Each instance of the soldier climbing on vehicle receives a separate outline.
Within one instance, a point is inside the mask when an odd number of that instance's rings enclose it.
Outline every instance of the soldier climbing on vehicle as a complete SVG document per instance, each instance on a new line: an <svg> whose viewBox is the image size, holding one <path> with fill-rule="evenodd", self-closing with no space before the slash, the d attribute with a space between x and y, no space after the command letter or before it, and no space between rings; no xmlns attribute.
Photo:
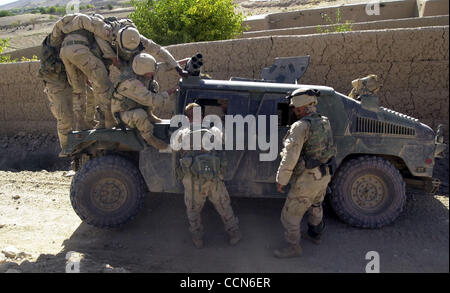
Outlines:
<svg viewBox="0 0 450 293"><path fill-rule="evenodd" d="M175 92L176 88L160 93L150 91L144 84L151 81L153 76L158 69L158 65L155 60L150 54L142 53L133 57L132 65L122 71L118 79L114 84L114 90L112 96L111 109L115 118L119 124L123 123L132 128L136 127L146 142L159 150L167 150L169 146L163 141L157 138L153 134L153 123L161 122L161 120L153 114L152 109L156 107L161 107L171 94ZM149 109L144 108L149 107Z"/></svg>

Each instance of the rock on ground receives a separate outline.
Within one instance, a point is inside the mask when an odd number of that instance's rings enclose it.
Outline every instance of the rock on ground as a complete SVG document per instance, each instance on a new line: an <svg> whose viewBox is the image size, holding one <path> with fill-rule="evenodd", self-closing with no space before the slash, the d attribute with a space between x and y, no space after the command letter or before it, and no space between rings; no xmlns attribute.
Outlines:
<svg viewBox="0 0 450 293"><path fill-rule="evenodd" d="M12 246L8 246L3 249L2 252L6 257L10 258L14 258L19 254L19 250L16 247Z"/></svg>

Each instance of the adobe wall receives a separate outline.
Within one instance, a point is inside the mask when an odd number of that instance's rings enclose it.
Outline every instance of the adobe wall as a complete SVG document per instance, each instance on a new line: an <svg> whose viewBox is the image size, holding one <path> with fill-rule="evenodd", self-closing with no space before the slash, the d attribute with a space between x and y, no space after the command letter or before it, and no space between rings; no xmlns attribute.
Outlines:
<svg viewBox="0 0 450 293"><path fill-rule="evenodd" d="M322 25L328 24L322 17L325 13L335 22L337 9L339 8L341 13L341 22L348 20L354 23L407 18L428 16L449 15L449 0L403 0L381 1L367 1L360 1L365 3L349 4L318 8L299 10L300 11L285 12L253 16L248 18L243 25L249 27L249 32L256 31L278 29L298 27L304 27ZM380 3L378 12L375 7L371 3ZM372 28L377 30L377 27Z"/></svg>
<svg viewBox="0 0 450 293"><path fill-rule="evenodd" d="M371 22L366 22L354 23L351 28L353 31L364 30L389 29L398 28L408 28L432 26L438 26L449 25L449 15L443 15L441 16L437 16L419 17L400 19L375 21ZM239 37L244 38L249 38L265 36L284 35L299 35L314 34L318 33L318 26L308 26L306 27L301 27L267 30L245 32ZM325 26L321 26L322 31L329 30L333 31L333 25L327 25Z"/></svg>
<svg viewBox="0 0 450 293"><path fill-rule="evenodd" d="M232 76L259 78L260 69L271 65L276 57L311 55L311 64L300 83L317 84L331 86L341 93L349 94L352 79L372 73L380 75L383 85L380 95L381 105L420 119L434 128L441 122L448 126L449 88L449 26L424 27L423 28L362 31L313 35L289 36L279 36L197 43L169 46L168 50L178 59L191 56L200 51L204 56L204 72L217 79L227 79ZM0 64L0 134L13 134L19 131L26 132L55 133L55 122L49 110L42 84L35 76L39 62L25 62L14 64ZM163 89L176 85L178 80L176 73L172 72L158 78ZM172 106L169 102L166 107L156 112L164 118L169 118L172 110Z"/></svg>
<svg viewBox="0 0 450 293"><path fill-rule="evenodd" d="M449 1L447 0L417 0L418 15L421 16L425 16L449 14Z"/></svg>
<svg viewBox="0 0 450 293"><path fill-rule="evenodd" d="M24 49L17 50L3 54L1 55L10 55L12 59L16 59L20 60L23 56L24 57L31 59L33 56L34 55L39 57L41 46L34 46L36 47L31 47Z"/></svg>

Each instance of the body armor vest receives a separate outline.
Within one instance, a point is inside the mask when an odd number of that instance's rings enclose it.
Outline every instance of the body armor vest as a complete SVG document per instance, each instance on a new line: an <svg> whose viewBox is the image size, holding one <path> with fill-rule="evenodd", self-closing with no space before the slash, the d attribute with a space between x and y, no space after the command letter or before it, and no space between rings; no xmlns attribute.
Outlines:
<svg viewBox="0 0 450 293"><path fill-rule="evenodd" d="M124 70L123 70L118 79L114 84L114 90L112 94L112 99L114 99L120 101L120 105L121 111L128 111L136 108L143 107L143 105L141 105L135 101L124 96L117 92L117 89L122 82L131 79L135 79L139 77L133 72L133 71L131 67L129 67Z"/></svg>
<svg viewBox="0 0 450 293"><path fill-rule="evenodd" d="M50 35L47 36L42 43L41 48L40 57L39 55L40 62L40 66L38 72L38 77L44 80L51 81L60 81L65 82L67 81L65 69L63 62L59 59L59 49L50 46Z"/></svg>
<svg viewBox="0 0 450 293"><path fill-rule="evenodd" d="M311 169L325 163L329 160L336 155L336 148L333 141L333 137L331 127L328 118L317 113L314 113L311 115L301 118L310 122L309 138L304 144L302 149L301 156L305 161L305 165L307 169Z"/></svg>

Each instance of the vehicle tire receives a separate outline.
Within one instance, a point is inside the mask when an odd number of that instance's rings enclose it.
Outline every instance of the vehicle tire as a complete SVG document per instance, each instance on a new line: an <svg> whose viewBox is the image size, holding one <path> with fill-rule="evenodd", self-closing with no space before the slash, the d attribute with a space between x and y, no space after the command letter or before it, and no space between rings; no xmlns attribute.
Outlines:
<svg viewBox="0 0 450 293"><path fill-rule="evenodd" d="M130 161L122 157L115 155L109 155L90 160L84 164L74 177L71 184L70 193L71 202L74 209L78 216L85 222L91 225L102 228L110 228L117 227L131 220L137 213L141 207L146 193L145 183L138 168Z"/></svg>
<svg viewBox="0 0 450 293"><path fill-rule="evenodd" d="M379 157L369 156L363 156L343 163L334 177L331 184L332 192L330 199L330 203L333 209L339 218L345 222L353 226L363 228L380 228L393 222L403 210L406 201L405 184L400 173L390 162Z"/></svg>

